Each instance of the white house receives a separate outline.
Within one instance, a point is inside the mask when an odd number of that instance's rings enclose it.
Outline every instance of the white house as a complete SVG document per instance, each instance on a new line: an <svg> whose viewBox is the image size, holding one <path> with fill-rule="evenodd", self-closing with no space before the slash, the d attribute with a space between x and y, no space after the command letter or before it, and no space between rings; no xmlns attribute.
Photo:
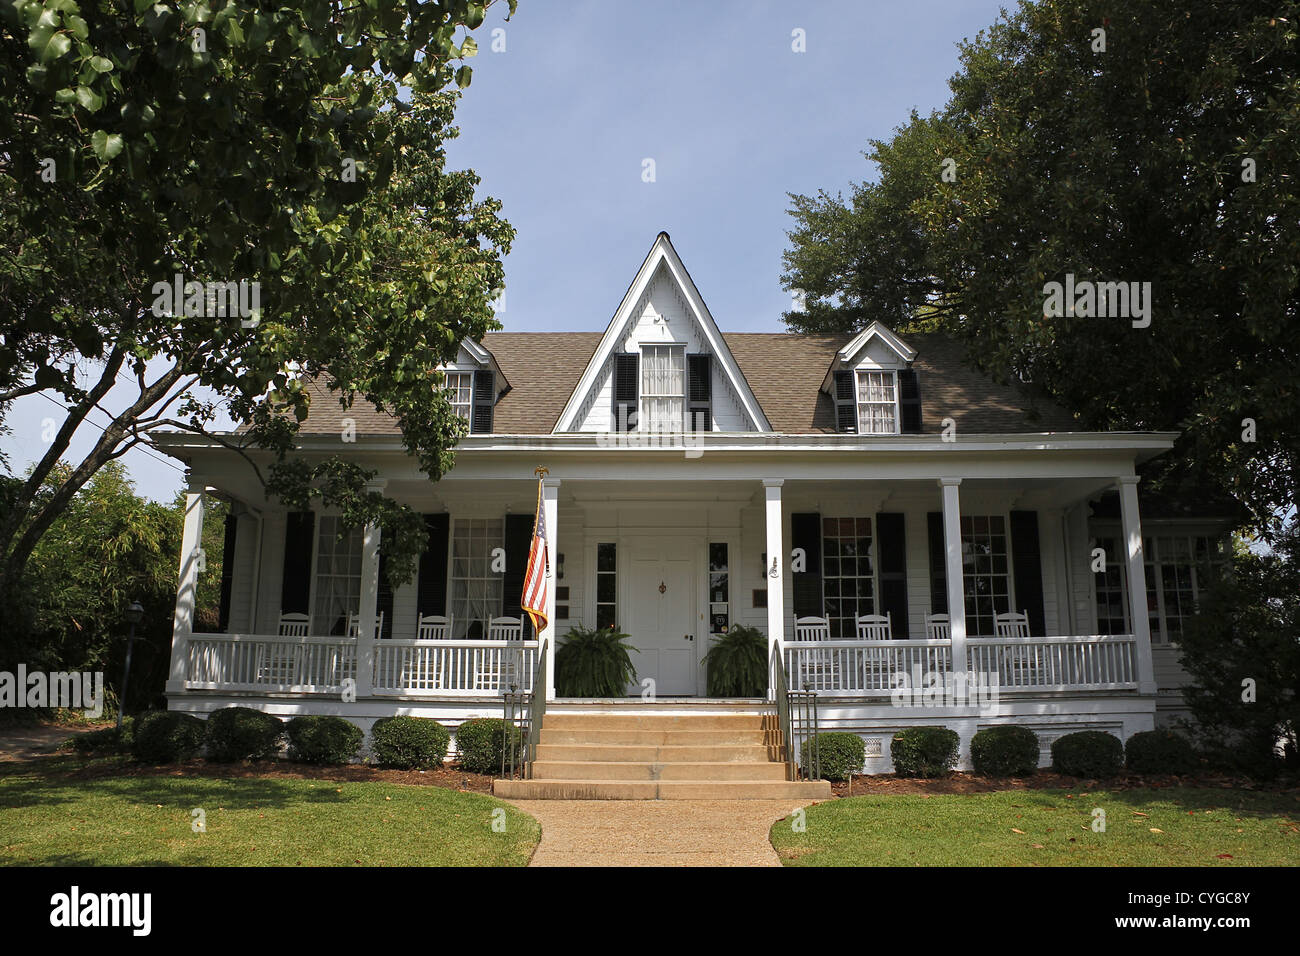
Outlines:
<svg viewBox="0 0 1300 956"><path fill-rule="evenodd" d="M1197 569L1218 554L1221 527L1209 518L1141 523L1137 467L1172 448L1174 433L1082 432L1062 410L1028 401L963 364L961 347L935 334L901 336L877 323L854 337L721 332L668 238L659 234L604 333L494 333L464 346L446 381L455 405L472 423L451 471L435 484L404 453L394 420L360 404L347 412L322 388L299 437L302 456L345 454L378 473L384 492L425 514L430 538L415 581L390 593L380 582L380 535L374 527L339 536L338 518L327 512L297 514L266 495L245 461L215 441L174 433L160 443L188 466L190 479L168 696L170 708L202 714L236 702L282 715L330 712L367 724L395 712L434 716L452 726L470 716L499 716L506 685L530 686L542 640L550 657L570 625L618 626L632 635L639 679L653 679L654 697L605 702L554 700L553 666L547 668L547 713L757 714L765 702L708 700L702 658L713 635L739 623L764 630L792 688L816 691L821 727L859 732L868 742L867 771L888 771L890 733L913 724L943 724L960 732L966 762L970 737L983 725L1015 721L1038 730L1043 745L1077 729L1104 729L1126 738L1173 711L1181 678L1174 642L1196 598ZM193 597L205 497L230 500L221 633L193 633ZM552 623L542 634L515 633L498 619L516 617L537 492L536 467L546 467L543 503L555 562L548 586ZM897 675L980 674L985 698L935 699L896 693ZM355 680L355 701L339 693L346 677ZM340 440L351 418L356 441Z"/></svg>

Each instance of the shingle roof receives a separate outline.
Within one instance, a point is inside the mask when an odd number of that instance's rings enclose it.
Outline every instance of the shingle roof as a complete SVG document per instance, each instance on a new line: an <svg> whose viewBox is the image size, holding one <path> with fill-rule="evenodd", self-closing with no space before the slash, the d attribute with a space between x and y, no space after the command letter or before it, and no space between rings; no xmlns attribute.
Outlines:
<svg viewBox="0 0 1300 956"><path fill-rule="evenodd" d="M918 354L913 364L921 391L924 433L939 433L944 417L952 417L960 434L988 434L1076 430L1072 417L1061 408L1041 402L1033 403L1015 387L998 385L965 364L962 344L940 335L929 333L903 336ZM775 432L794 433L835 432L833 403L820 387L836 353L852 336L824 336L783 333L729 333L723 337ZM499 332L487 334L481 343L492 352L512 388L497 403L494 419L495 434L550 434L602 337L602 332ZM360 398L346 413L325 387L314 384L311 411L301 430L305 434L339 433L343 417L354 418L358 434L397 434L396 422Z"/></svg>

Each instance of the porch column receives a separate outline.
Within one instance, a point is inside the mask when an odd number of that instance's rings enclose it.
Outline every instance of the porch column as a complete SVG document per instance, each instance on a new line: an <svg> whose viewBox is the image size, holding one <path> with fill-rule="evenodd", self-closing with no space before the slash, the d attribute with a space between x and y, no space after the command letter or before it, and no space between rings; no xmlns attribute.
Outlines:
<svg viewBox="0 0 1300 956"><path fill-rule="evenodd" d="M782 488L784 479L762 479L765 492L766 558L765 570L767 594L768 655L769 663L774 649L783 656L784 622L784 562L780 559L784 556L782 501Z"/></svg>
<svg viewBox="0 0 1300 956"><path fill-rule="evenodd" d="M196 595L199 572L203 557L200 552L203 530L205 502L204 497L205 483L188 477L186 490L182 540L179 563L179 580L174 617L169 677L165 689L167 693L178 693L184 690L188 653L188 643L193 631Z"/></svg>
<svg viewBox="0 0 1300 956"><path fill-rule="evenodd" d="M539 640L547 640L545 700L555 700L555 661L557 630L556 625L556 566L558 551L558 493L561 479L547 477L543 479L542 508L547 538L548 567L544 583L546 594L544 606L547 610L547 626L538 634Z"/></svg>
<svg viewBox="0 0 1300 956"><path fill-rule="evenodd" d="M1135 640L1137 673L1140 694L1156 694L1146 593L1143 547L1137 492L1138 476L1122 476L1116 480L1119 487L1123 533L1126 543L1128 594L1130 619Z"/></svg>
<svg viewBox="0 0 1300 956"><path fill-rule="evenodd" d="M942 503L946 562L945 573L947 600L951 634L952 669L954 673L962 673L968 670L964 597L963 566L961 543L959 489L961 478L940 478L939 483L942 490Z"/></svg>
<svg viewBox="0 0 1300 956"><path fill-rule="evenodd" d="M356 648L356 699L372 696L373 688L373 678L376 636L374 629L378 600L381 529L378 525L367 524L363 534L360 598L358 612L359 625ZM367 484L367 492L383 492L384 484Z"/></svg>

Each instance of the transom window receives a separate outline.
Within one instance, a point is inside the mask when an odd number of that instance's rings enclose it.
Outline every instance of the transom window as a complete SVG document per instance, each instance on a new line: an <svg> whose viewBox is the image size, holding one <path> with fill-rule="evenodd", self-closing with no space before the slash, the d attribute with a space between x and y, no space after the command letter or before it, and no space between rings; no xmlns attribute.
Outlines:
<svg viewBox="0 0 1300 956"><path fill-rule="evenodd" d="M680 432L684 430L685 416L685 346L671 345L642 345L641 350L641 402L640 429L646 431Z"/></svg>
<svg viewBox="0 0 1300 956"><path fill-rule="evenodd" d="M359 611L363 533L361 527L343 531L340 517L324 515L319 518L313 611L310 634L341 635L346 632L347 615Z"/></svg>
<svg viewBox="0 0 1300 956"><path fill-rule="evenodd" d="M857 430L859 434L897 434L897 391L894 371L861 371L856 372L857 380Z"/></svg>
<svg viewBox="0 0 1300 956"><path fill-rule="evenodd" d="M1010 611L1008 547L1005 518L1000 515L984 516L964 514L961 518L961 532L967 633L971 636L996 636L995 614Z"/></svg>
<svg viewBox="0 0 1300 956"><path fill-rule="evenodd" d="M445 384L448 400L456 414L463 419L470 420L473 401L473 392L474 374L470 372L449 372L445 372Z"/></svg>
<svg viewBox="0 0 1300 956"><path fill-rule="evenodd" d="M859 615L875 613L874 566L872 559L872 519L868 517L848 518L824 517L822 521L823 565L823 606L832 638L856 638L856 620Z"/></svg>

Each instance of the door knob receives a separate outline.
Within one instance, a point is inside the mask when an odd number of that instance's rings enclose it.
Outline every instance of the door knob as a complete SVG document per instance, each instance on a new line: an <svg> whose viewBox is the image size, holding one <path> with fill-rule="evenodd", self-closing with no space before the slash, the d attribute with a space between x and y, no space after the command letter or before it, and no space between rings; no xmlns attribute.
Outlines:
<svg viewBox="0 0 1300 956"><path fill-rule="evenodd" d="M683 640L693 641L695 637L691 634L685 634Z"/></svg>

